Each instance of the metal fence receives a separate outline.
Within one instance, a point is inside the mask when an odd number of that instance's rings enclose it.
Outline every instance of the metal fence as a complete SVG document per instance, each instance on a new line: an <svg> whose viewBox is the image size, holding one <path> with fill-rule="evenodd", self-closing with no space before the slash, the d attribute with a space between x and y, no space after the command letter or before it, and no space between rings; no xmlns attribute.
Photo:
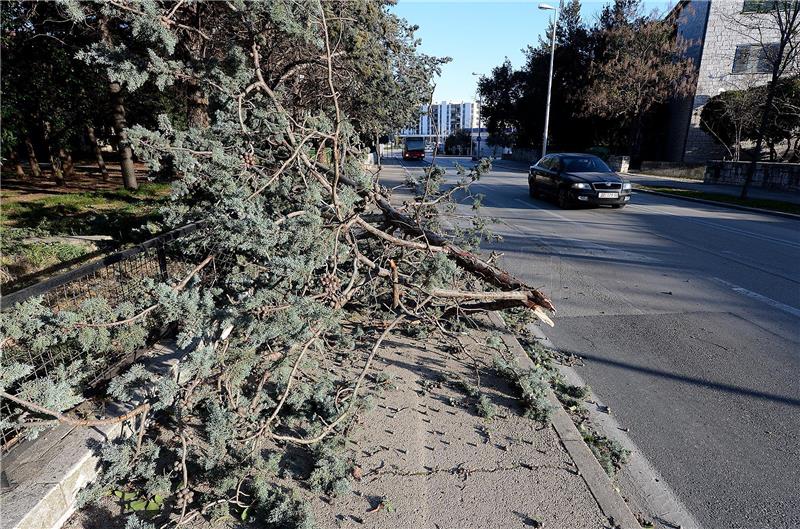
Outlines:
<svg viewBox="0 0 800 529"><path fill-rule="evenodd" d="M147 278L157 281L166 281L171 277L180 277L195 265L181 257L182 238L198 229L198 224L192 224L166 233L128 249L107 256L97 261L9 294L4 294L0 300L0 308L5 311L26 300L41 296L44 305L55 311L75 310L86 300L97 297L104 297L113 307L140 294L140 290L133 285ZM4 351L8 360L16 360L33 366L33 372L17 384L24 384L51 374L56 367L78 359L81 355L80 351L51 349L35 354L29 351L11 353ZM109 372L124 359L113 356L92 364L86 378L88 388L106 379ZM16 427L0 430L0 451L6 452L18 442L20 431ZM20 411L4 399L0 399L0 415L9 420L20 417Z"/></svg>

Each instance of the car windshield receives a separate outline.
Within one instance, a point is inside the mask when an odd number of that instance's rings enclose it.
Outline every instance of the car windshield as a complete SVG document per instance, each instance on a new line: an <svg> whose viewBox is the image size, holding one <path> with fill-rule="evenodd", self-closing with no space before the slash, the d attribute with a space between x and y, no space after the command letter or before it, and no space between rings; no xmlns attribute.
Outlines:
<svg viewBox="0 0 800 529"><path fill-rule="evenodd" d="M564 171L569 172L612 172L610 168L599 158L591 156L587 156L585 157L566 157L562 158Z"/></svg>

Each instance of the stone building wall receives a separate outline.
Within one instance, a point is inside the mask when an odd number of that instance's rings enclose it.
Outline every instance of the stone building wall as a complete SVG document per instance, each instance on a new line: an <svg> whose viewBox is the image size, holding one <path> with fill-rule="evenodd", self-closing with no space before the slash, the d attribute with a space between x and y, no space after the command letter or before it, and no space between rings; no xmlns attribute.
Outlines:
<svg viewBox="0 0 800 529"><path fill-rule="evenodd" d="M700 128L700 118L703 107L710 98L728 90L741 89L766 84L770 74L732 74L735 53L737 45L758 43L758 35L743 25L758 22L765 39L777 38L776 30L770 30L774 25L774 21L768 14L742 13L743 0L713 0L709 2L694 1L689 4L708 4L708 15L696 90L693 100L691 117L688 127L683 158L683 162L702 162L712 158L720 158L727 152Z"/></svg>
<svg viewBox="0 0 800 529"><path fill-rule="evenodd" d="M703 42L710 4L709 0L688 0L677 5L675 11L678 37L684 40L688 46L683 56L693 60L696 71L700 68L703 46ZM693 96L673 100L668 107L669 117L666 146L662 154L665 159L672 162L682 162L688 129L693 107Z"/></svg>

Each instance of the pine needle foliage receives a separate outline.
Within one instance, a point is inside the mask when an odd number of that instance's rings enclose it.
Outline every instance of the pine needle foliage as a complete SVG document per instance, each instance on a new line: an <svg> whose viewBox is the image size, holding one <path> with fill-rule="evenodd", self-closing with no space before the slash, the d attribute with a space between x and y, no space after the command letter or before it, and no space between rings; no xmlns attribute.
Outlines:
<svg viewBox="0 0 800 529"><path fill-rule="evenodd" d="M83 398L83 365L106 362L145 345L152 322L172 327L182 356L174 374L156 375L136 364L108 384L108 396L131 406L135 435L100 447L101 473L84 497L88 500L110 490L133 489L143 496L165 499L151 523L158 527L184 525L192 521L238 520L259 527L310 527L314 522L302 497L308 489L344 494L352 467L340 441L365 405L364 384L385 341L392 332L436 329L440 318L498 308L553 309L546 297L457 245L477 245L485 234L485 220L443 236L442 214L489 168L487 162L458 170L459 184L446 188L436 167L429 171L420 193L401 211L390 204L390 194L363 162L371 138L404 127L431 93L431 80L444 61L419 53L413 27L391 13L385 0L300 0L185 2L114 0L102 3L63 0L55 11L97 37L76 55L134 97L143 89L186 95L186 120L154 116L155 127L132 123L126 134L137 157L174 180L170 199L161 212L171 228L197 222L200 229L181 238L180 261L189 264L186 275L166 283L140 282L131 301L114 306L101 293L75 310L56 312L35 300L21 305L1 324L4 347L0 377L3 394L27 412L24 427L33 434L48 423L74 420L65 412ZM529 413L543 420L539 373L506 366L517 382ZM26 350L56 352L58 369L29 382L37 366L25 363ZM315 463L305 475L288 472L284 456L290 444ZM131 528L147 527L132 518Z"/></svg>
<svg viewBox="0 0 800 529"><path fill-rule="evenodd" d="M514 359L509 360L500 356L494 356L493 366L496 371L510 381L518 392L523 416L543 423L548 421L552 412L552 406L546 398L549 379L547 371L537 366L526 369L520 368Z"/></svg>

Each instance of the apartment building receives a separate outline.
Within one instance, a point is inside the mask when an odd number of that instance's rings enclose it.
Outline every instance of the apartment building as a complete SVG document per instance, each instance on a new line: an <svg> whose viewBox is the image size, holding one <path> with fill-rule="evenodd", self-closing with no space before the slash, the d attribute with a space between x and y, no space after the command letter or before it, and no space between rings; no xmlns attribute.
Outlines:
<svg viewBox="0 0 800 529"><path fill-rule="evenodd" d="M677 34L691 43L684 55L693 59L697 72L697 81L693 95L670 105L667 129L663 144L662 158L674 162L696 163L722 157L726 151L701 129L700 117L704 106L710 98L728 90L743 89L766 84L770 77L771 67L766 58L770 50L770 40L777 37L774 20L768 12L776 0L681 0L668 15L676 21ZM755 25L759 31L752 30Z"/></svg>
<svg viewBox="0 0 800 529"><path fill-rule="evenodd" d="M477 129L479 120L479 106L471 101L452 102L447 100L429 106L425 105L421 107L417 125L400 131L400 136L420 136L433 137L437 136L442 140L451 133L461 129Z"/></svg>

